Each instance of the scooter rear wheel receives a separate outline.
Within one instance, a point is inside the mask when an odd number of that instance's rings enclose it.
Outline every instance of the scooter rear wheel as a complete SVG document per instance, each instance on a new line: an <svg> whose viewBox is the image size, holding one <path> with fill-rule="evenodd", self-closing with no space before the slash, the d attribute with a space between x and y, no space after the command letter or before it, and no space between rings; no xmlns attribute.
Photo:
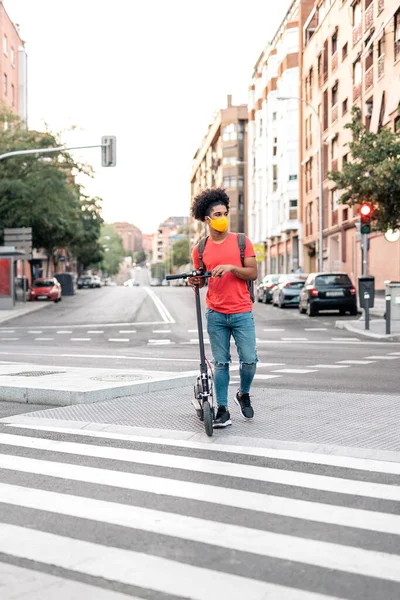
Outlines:
<svg viewBox="0 0 400 600"><path fill-rule="evenodd" d="M203 404L203 409L204 425L207 436L211 437L213 434L213 411L208 401L206 400Z"/></svg>

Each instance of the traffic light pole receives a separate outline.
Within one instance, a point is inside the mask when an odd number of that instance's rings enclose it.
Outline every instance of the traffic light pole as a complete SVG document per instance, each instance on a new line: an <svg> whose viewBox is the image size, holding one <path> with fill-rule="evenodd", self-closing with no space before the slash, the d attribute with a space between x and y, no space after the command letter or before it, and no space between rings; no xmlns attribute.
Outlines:
<svg viewBox="0 0 400 600"><path fill-rule="evenodd" d="M368 234L364 233L362 236L361 240L362 246L362 275L367 277L368 273Z"/></svg>
<svg viewBox="0 0 400 600"><path fill-rule="evenodd" d="M104 154L108 153L104 151L113 151L115 154L115 137L111 136L102 138L102 143L100 144L71 147L64 147L44 148L24 150L13 151L6 153L0 155L0 161L7 158L15 156L61 152L73 150L96 148L101 148ZM106 160L110 160L108 164L103 164L103 166L115 166L115 156L110 159L106 156ZM101 158L104 162L104 157Z"/></svg>

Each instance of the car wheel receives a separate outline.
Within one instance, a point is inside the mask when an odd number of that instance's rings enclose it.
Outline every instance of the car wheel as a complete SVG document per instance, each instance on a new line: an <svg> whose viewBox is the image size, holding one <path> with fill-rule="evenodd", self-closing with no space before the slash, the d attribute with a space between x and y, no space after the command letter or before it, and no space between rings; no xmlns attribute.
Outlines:
<svg viewBox="0 0 400 600"><path fill-rule="evenodd" d="M266 292L264 292L263 298L263 302L264 304L268 304L268 296Z"/></svg>
<svg viewBox="0 0 400 600"><path fill-rule="evenodd" d="M280 309L282 309L286 306L285 305L282 301L280 296L278 300L278 305Z"/></svg>
<svg viewBox="0 0 400 600"><path fill-rule="evenodd" d="M344 316L346 314L346 310L344 309L340 309L339 311L340 315Z"/></svg>
<svg viewBox="0 0 400 600"><path fill-rule="evenodd" d="M313 307L313 306L312 302L308 302L307 309L307 315L310 317L312 317L316 315L318 311L316 311Z"/></svg>
<svg viewBox="0 0 400 600"><path fill-rule="evenodd" d="M300 302L299 301L299 306L298 306L300 314L304 314L306 313L306 309L303 308Z"/></svg>
<svg viewBox="0 0 400 600"><path fill-rule="evenodd" d="M351 309L350 314L353 316L358 316L358 310L356 306L355 308Z"/></svg>

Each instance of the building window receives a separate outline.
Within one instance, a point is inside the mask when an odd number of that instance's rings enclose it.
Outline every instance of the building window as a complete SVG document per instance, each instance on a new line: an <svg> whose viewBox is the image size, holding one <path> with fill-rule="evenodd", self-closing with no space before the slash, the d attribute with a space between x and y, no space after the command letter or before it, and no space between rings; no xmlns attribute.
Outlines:
<svg viewBox="0 0 400 600"><path fill-rule="evenodd" d="M347 153L343 156L342 161L342 163L343 165L348 163L348 158L349 154Z"/></svg>
<svg viewBox="0 0 400 600"><path fill-rule="evenodd" d="M348 43L346 42L343 47L342 50L342 61L347 57L348 53Z"/></svg>
<svg viewBox="0 0 400 600"><path fill-rule="evenodd" d="M274 138L273 139L273 156L277 156L277 150L278 138L276 137Z"/></svg>
<svg viewBox="0 0 400 600"><path fill-rule="evenodd" d="M336 29L331 39L331 51L332 55L336 54L336 53L338 49L338 30Z"/></svg>
<svg viewBox="0 0 400 600"><path fill-rule="evenodd" d="M237 137L236 128L234 123L229 124L223 127L223 133L222 137L223 141L232 141L237 139Z"/></svg>
<svg viewBox="0 0 400 600"><path fill-rule="evenodd" d="M11 102L12 106L15 106L15 88L14 84L11 84Z"/></svg>
<svg viewBox="0 0 400 600"><path fill-rule="evenodd" d="M331 195L331 207L332 211L336 211L338 208L339 204L338 199L339 201L339 196L338 191L337 189L333 189Z"/></svg>
<svg viewBox="0 0 400 600"><path fill-rule="evenodd" d="M278 169L277 165L273 165L273 191L277 191L278 187Z"/></svg>
<svg viewBox="0 0 400 600"><path fill-rule="evenodd" d="M8 89L8 79L7 74L4 74L3 77L3 94L6 95L7 95Z"/></svg>
<svg viewBox="0 0 400 600"><path fill-rule="evenodd" d="M11 47L10 54L11 59L11 63L14 68L15 65L15 51L13 47Z"/></svg>
<svg viewBox="0 0 400 600"><path fill-rule="evenodd" d="M294 175L289 175L289 181L296 181L298 177L297 174L292 174Z"/></svg>
<svg viewBox="0 0 400 600"><path fill-rule="evenodd" d="M343 115L347 113L348 109L348 98L347 98L343 101L342 106L342 113Z"/></svg>
<svg viewBox="0 0 400 600"><path fill-rule="evenodd" d="M259 137L262 137L263 133L263 120L264 119L260 118L259 123Z"/></svg>
<svg viewBox="0 0 400 600"><path fill-rule="evenodd" d="M400 116L397 116L394 121L394 131L396 132L400 132Z"/></svg>
<svg viewBox="0 0 400 600"><path fill-rule="evenodd" d="M3 38L3 52L7 57L8 53L8 40L6 35L4 35Z"/></svg>
<svg viewBox="0 0 400 600"><path fill-rule="evenodd" d="M223 178L223 187L226 188L236 188L237 186L237 181L235 176L227 176Z"/></svg>
<svg viewBox="0 0 400 600"><path fill-rule="evenodd" d="M342 219L343 221L347 221L348 219L348 208L346 208L343 210Z"/></svg>
<svg viewBox="0 0 400 600"><path fill-rule="evenodd" d="M394 55L396 61L399 56L400 56L400 9L395 13L394 18Z"/></svg>
<svg viewBox="0 0 400 600"><path fill-rule="evenodd" d="M332 95L331 99L332 103L332 106L334 106L337 104L338 100L338 82L336 82L334 86L332 88Z"/></svg>
<svg viewBox="0 0 400 600"><path fill-rule="evenodd" d="M243 176L239 176L237 179L238 187L239 189L243 189L244 185L244 178Z"/></svg>
<svg viewBox="0 0 400 600"><path fill-rule="evenodd" d="M362 70L361 61L359 58L357 61L353 63L353 85L357 85L361 84L362 78Z"/></svg>
<svg viewBox="0 0 400 600"><path fill-rule="evenodd" d="M243 121L239 121L237 126L238 134L238 138L239 140L243 140L244 139L245 127L245 122Z"/></svg>
<svg viewBox="0 0 400 600"><path fill-rule="evenodd" d="M337 136L332 140L331 151L331 156L332 160L336 160L338 157L338 138Z"/></svg>
<svg viewBox="0 0 400 600"><path fill-rule="evenodd" d="M223 165L231 165L235 166L237 164L237 160L235 156L229 157L225 156L223 159Z"/></svg>
<svg viewBox="0 0 400 600"><path fill-rule="evenodd" d="M360 1L353 4L352 11L352 15L353 27L356 27L361 24L362 20L361 3Z"/></svg>
<svg viewBox="0 0 400 600"><path fill-rule="evenodd" d="M273 112L272 115L272 120L275 121L277 120L277 112Z"/></svg>

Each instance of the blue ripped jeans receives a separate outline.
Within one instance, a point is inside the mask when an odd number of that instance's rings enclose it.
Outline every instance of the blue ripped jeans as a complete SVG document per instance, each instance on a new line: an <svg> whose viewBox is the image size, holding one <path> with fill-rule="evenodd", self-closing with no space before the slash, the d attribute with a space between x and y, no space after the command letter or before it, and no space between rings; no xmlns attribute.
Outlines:
<svg viewBox="0 0 400 600"><path fill-rule="evenodd" d="M230 314L223 314L208 308L206 309L207 331L209 336L213 358L214 370L214 386L218 406L228 406L229 366L231 361L230 348L231 335L235 342L239 356L240 366L239 372L240 376L240 385L239 392L248 394L256 371L258 359L256 349L256 339L253 312Z"/></svg>

